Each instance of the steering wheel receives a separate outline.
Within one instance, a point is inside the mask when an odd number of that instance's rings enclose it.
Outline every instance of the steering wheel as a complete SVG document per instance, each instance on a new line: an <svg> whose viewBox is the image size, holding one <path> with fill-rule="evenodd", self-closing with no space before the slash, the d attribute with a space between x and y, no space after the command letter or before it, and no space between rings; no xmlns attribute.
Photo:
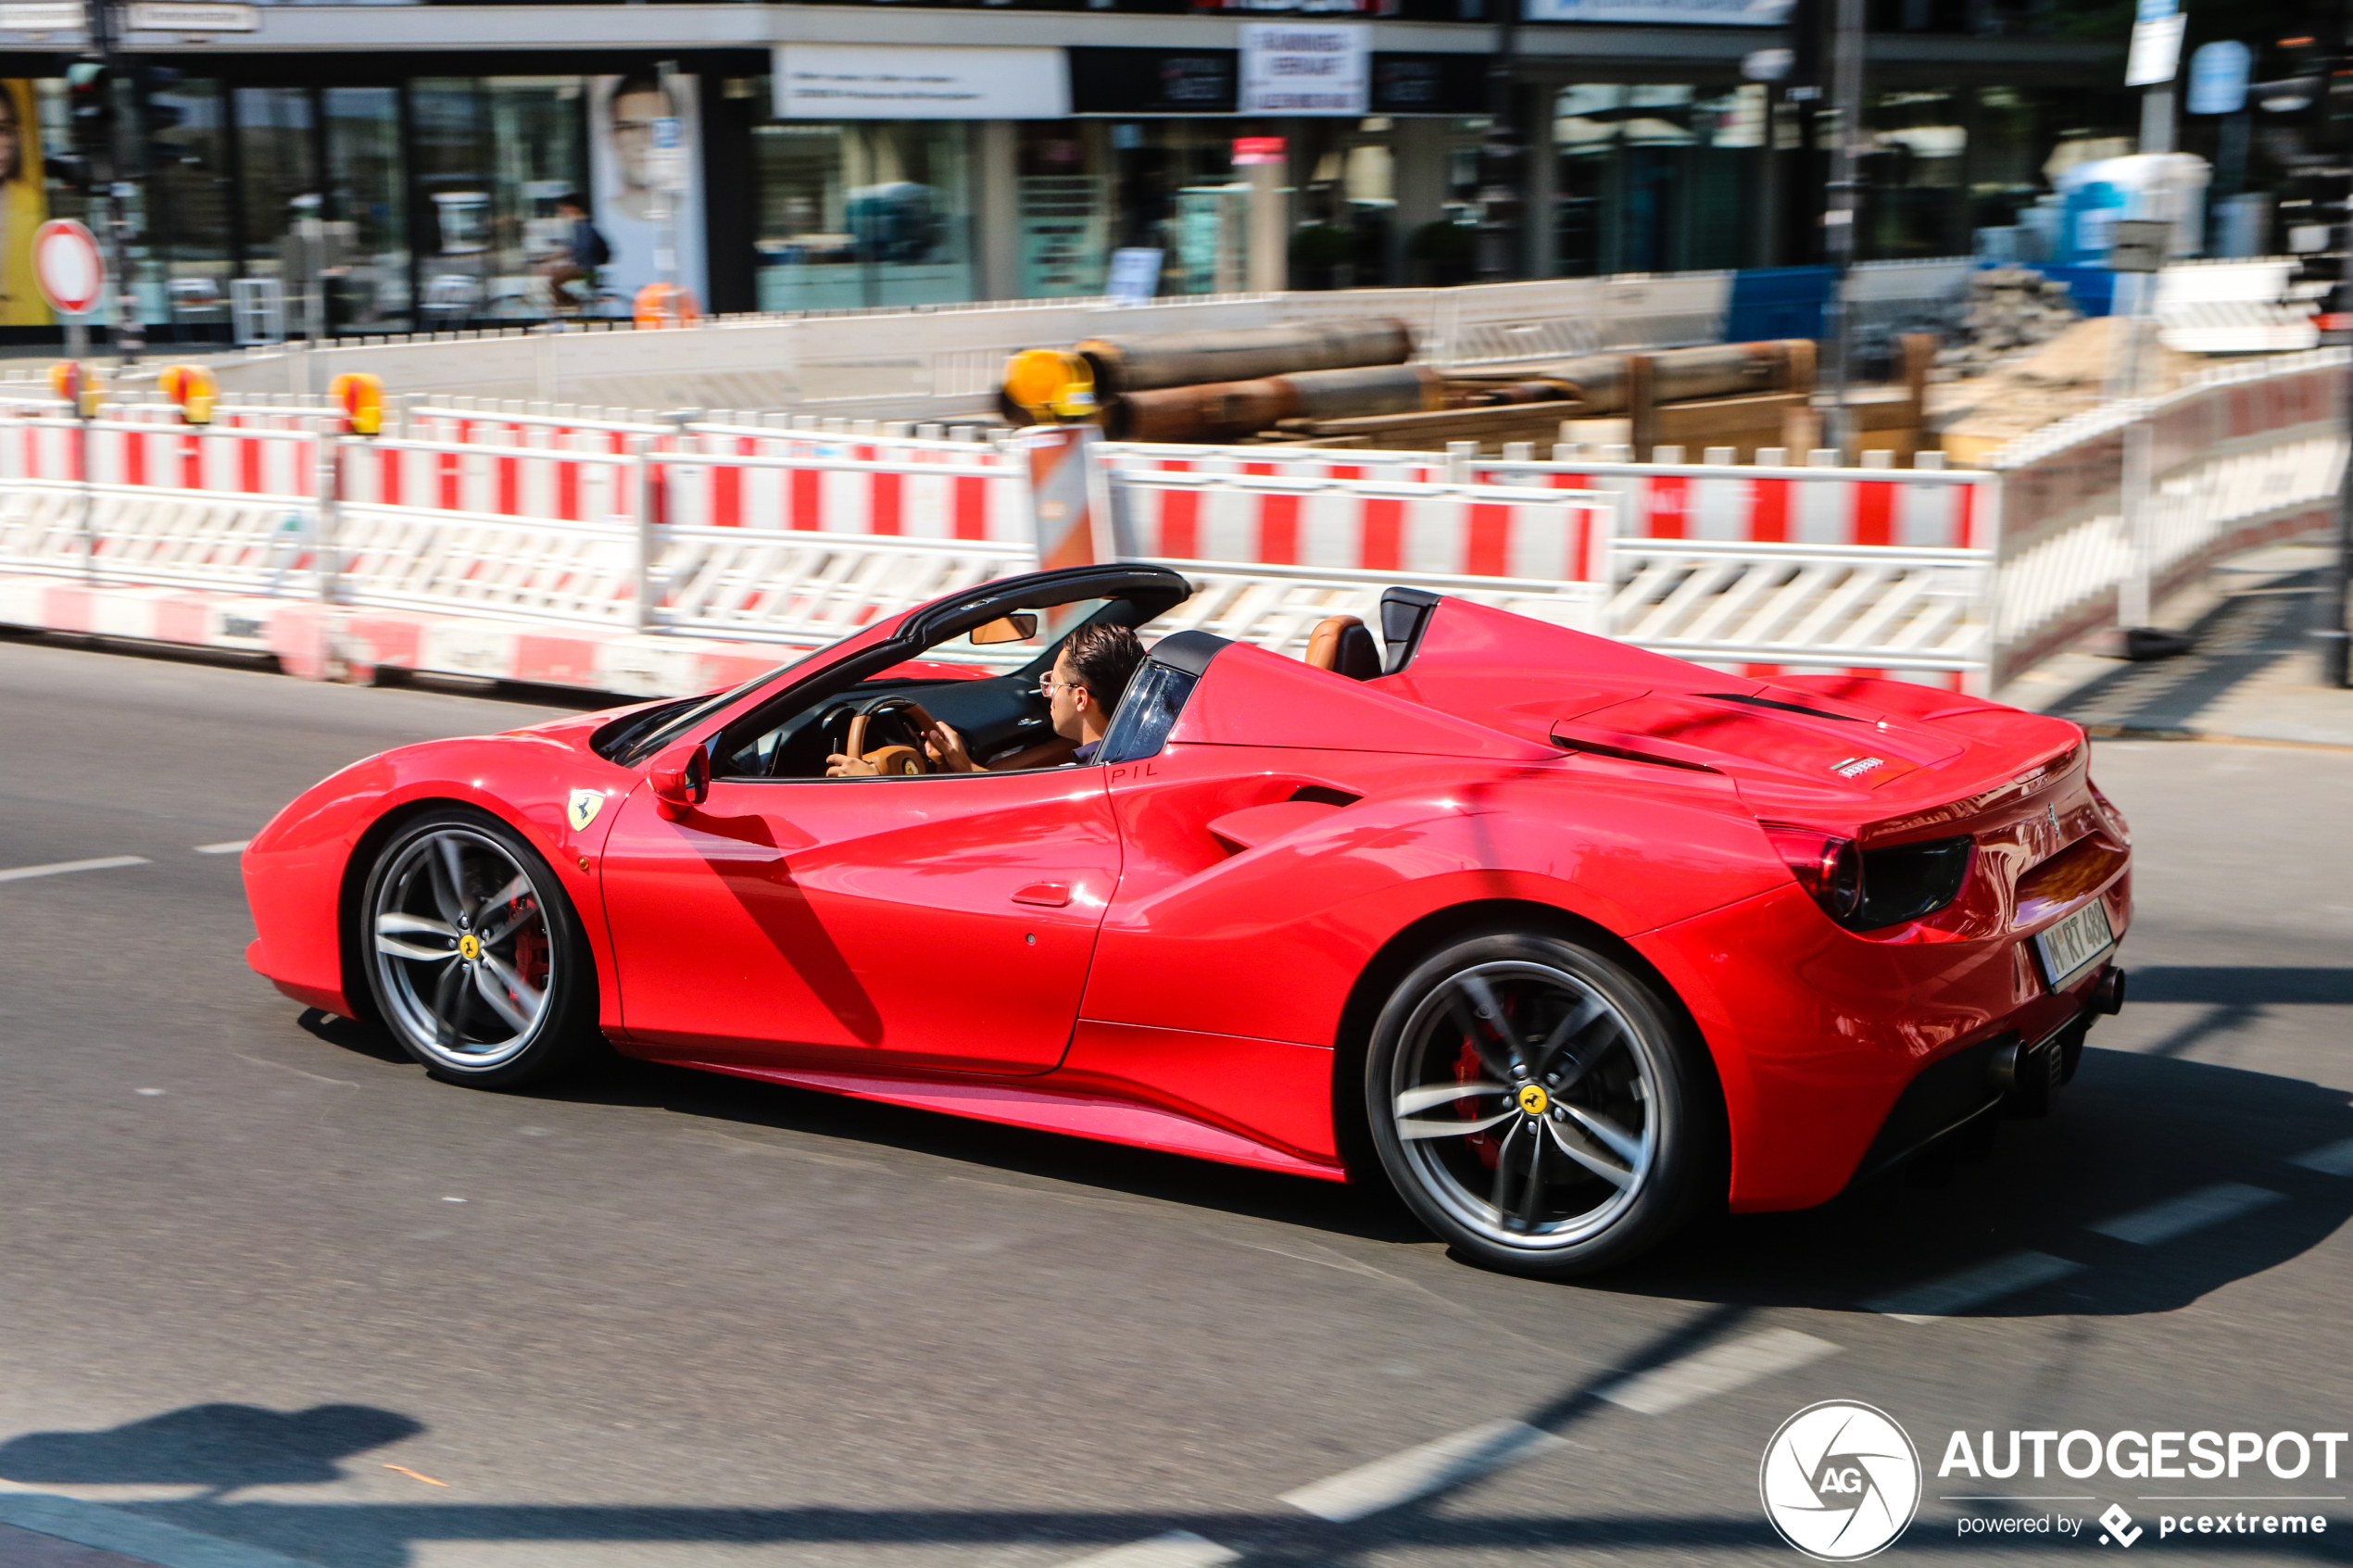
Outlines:
<svg viewBox="0 0 2353 1568"><path fill-rule="evenodd" d="M925 774L937 770L922 745L922 737L935 721L916 700L901 695L883 695L858 704L852 712L842 750L851 760L843 766L841 776L905 776ZM914 744L893 742L869 748L870 731L880 727L874 722L880 718L907 735Z"/></svg>

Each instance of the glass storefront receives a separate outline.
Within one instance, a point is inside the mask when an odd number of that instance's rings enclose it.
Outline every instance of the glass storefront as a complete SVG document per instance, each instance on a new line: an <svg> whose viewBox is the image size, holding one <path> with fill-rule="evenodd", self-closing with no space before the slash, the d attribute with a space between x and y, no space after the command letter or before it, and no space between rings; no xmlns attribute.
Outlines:
<svg viewBox="0 0 2353 1568"><path fill-rule="evenodd" d="M757 183L757 307L764 311L947 303L974 298L970 126L950 121L786 121L754 126L753 163Z"/></svg>
<svg viewBox="0 0 2353 1568"><path fill-rule="evenodd" d="M1735 268L1755 263L1755 194L1760 185L1767 138L1767 98L1764 87L1599 83L1564 87L1556 96L1554 127L1557 185L1555 213L1557 271L1567 276Z"/></svg>

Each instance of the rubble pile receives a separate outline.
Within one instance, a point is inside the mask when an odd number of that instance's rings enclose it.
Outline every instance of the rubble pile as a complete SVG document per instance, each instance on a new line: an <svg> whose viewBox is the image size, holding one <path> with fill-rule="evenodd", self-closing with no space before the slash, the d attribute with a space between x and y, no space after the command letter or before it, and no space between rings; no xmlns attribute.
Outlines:
<svg viewBox="0 0 2353 1568"><path fill-rule="evenodd" d="M2082 318L2067 284L2031 269L2012 267L1983 270L1971 275L1968 308L1962 324L1967 341L1940 351L1936 363L1942 379L1981 376L2020 350L2037 346L2059 335Z"/></svg>

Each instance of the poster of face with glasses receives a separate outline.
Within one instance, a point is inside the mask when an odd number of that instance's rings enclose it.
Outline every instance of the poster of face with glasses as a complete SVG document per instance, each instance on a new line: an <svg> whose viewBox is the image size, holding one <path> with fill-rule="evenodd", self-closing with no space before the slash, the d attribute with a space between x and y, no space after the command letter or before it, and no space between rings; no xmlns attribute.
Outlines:
<svg viewBox="0 0 2353 1568"><path fill-rule="evenodd" d="M625 300L646 283L661 281L666 269L698 301L707 303L697 78L644 72L591 78L590 168L594 200L593 220L613 253L603 271L604 286ZM666 232L675 252L668 270L661 254Z"/></svg>
<svg viewBox="0 0 2353 1568"><path fill-rule="evenodd" d="M43 169L38 107L33 82L23 79L0 79L0 325L47 325L54 320L35 282L32 257L33 235L48 216Z"/></svg>

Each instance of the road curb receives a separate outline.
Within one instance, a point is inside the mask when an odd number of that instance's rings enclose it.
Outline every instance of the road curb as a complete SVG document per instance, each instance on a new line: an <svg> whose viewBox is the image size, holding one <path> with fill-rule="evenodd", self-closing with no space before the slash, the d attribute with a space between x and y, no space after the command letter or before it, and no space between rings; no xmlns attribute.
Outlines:
<svg viewBox="0 0 2353 1568"><path fill-rule="evenodd" d="M318 1568L316 1563L136 1515L112 1506L45 1493L0 1493L0 1523L77 1544L136 1558L162 1568Z"/></svg>
<svg viewBox="0 0 2353 1568"><path fill-rule="evenodd" d="M158 587L92 586L50 578L0 575L0 625L274 657L284 672L312 680L371 681L380 668L448 674L649 697L690 695L735 684L808 651L789 645L709 640L616 631L606 632L419 612L338 608L306 600L220 595Z"/></svg>

